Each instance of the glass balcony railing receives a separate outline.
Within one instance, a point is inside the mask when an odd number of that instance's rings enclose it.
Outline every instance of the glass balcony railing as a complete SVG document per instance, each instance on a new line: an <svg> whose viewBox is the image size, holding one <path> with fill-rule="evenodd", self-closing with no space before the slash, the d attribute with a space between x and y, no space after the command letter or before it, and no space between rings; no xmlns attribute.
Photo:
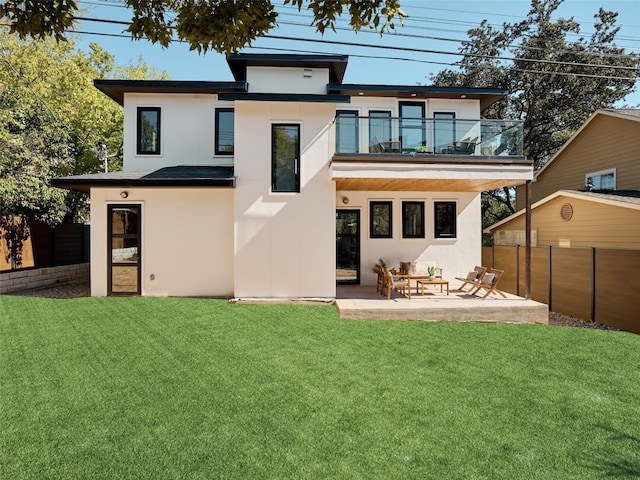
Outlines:
<svg viewBox="0 0 640 480"><path fill-rule="evenodd" d="M386 116L377 116L361 117L353 115L338 115L335 119L335 136L336 154L372 154L397 155L406 154L493 156L523 156L523 122L516 120L486 120L403 118L397 118Z"/></svg>

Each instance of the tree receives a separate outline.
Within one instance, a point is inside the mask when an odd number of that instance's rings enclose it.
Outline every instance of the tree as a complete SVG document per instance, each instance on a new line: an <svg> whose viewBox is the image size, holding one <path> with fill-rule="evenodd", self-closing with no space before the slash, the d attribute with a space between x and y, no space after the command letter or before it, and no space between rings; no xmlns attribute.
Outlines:
<svg viewBox="0 0 640 480"><path fill-rule="evenodd" d="M15 217L31 219L53 224L63 221L77 221L87 217L86 195L50 187L50 179L54 176L99 172L104 168L98 153L100 144L106 145L111 169L120 169L122 164L122 108L93 87L93 78L108 76L124 77L137 76L157 77L161 76L143 64L125 67L114 67L113 56L93 43L89 53L75 51L73 42L56 43L52 40L35 40L21 41L14 35L0 32L0 132L0 226L11 253L19 255L23 241L29 237L25 222L14 222Z"/></svg>
<svg viewBox="0 0 640 480"><path fill-rule="evenodd" d="M611 107L631 92L640 73L640 56L626 53L624 49L615 45L615 38L620 29L616 25L617 13L600 9L594 16L594 33L588 38L581 36L576 40L568 40L568 34L580 34L580 25L572 18L551 19L563 0L532 0L527 19L514 24L506 23L498 30L484 21L478 27L468 31L468 38L459 50L463 57L459 64L459 70L447 69L432 78L434 84L440 86L491 87L507 90L508 96L491 107L485 114L488 118L511 118L524 120L524 150L527 157L533 160L536 168L541 168L544 164L586 120L596 109ZM513 189L501 189L485 193L483 201L483 225L488 226L514 212Z"/></svg>
<svg viewBox="0 0 640 480"><path fill-rule="evenodd" d="M179 40L188 42L191 49L200 52L211 50L228 53L235 52L276 27L278 15L271 0L126 0L127 6L132 9L131 25L126 29L134 39L145 38L166 48L176 35ZM352 28L357 31L364 27L379 29L382 34L387 29L394 29L394 19L401 21L407 15L401 10L399 0L283 0L284 5L291 4L301 10L304 5L314 13L312 24L322 34L327 28L335 30L335 23L338 17L348 12ZM11 33L15 33L22 39L33 37L42 39L51 36L59 41L66 39L66 32L72 28L78 8L75 0L40 1L4 0L0 5L3 18L10 23Z"/></svg>

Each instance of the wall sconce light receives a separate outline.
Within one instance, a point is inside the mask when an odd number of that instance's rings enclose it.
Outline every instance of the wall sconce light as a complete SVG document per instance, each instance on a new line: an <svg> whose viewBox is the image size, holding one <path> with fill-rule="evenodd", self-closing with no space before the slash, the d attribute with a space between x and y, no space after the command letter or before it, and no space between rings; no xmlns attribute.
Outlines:
<svg viewBox="0 0 640 480"><path fill-rule="evenodd" d="M349 198L345 196L346 197L342 197L342 201L345 205L349 204Z"/></svg>
<svg viewBox="0 0 640 480"><path fill-rule="evenodd" d="M124 191L120 192L120 194L121 198L125 199L128 198L128 193L127 191Z"/></svg>

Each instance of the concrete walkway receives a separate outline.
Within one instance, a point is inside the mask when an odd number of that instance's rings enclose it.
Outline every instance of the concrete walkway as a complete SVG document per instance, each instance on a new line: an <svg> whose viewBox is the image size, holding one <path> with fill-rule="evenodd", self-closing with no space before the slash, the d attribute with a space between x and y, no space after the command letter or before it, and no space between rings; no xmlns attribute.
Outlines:
<svg viewBox="0 0 640 480"><path fill-rule="evenodd" d="M379 294L374 287L348 286L338 286L336 304L341 318L350 319L372 319L473 322L548 324L548 305L509 294L505 298L492 294L484 300L457 289L460 284L452 282L449 295L440 292L439 286L427 288L424 296L413 294L411 300L393 291L391 301Z"/></svg>

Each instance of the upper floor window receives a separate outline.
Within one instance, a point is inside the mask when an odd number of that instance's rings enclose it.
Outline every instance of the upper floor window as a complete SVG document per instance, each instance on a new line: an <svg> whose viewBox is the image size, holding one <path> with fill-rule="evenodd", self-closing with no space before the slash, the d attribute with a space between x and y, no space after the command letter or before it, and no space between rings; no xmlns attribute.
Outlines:
<svg viewBox="0 0 640 480"><path fill-rule="evenodd" d="M215 108L215 155L234 155L234 108Z"/></svg>
<svg viewBox="0 0 640 480"><path fill-rule="evenodd" d="M380 153L381 149L380 145L389 143L392 139L391 111L371 110L369 112L369 153Z"/></svg>
<svg viewBox="0 0 640 480"><path fill-rule="evenodd" d="M449 151L449 147L453 146L456 139L455 116L455 112L434 112L433 115L434 120L433 124L434 132L433 134L435 153L446 153Z"/></svg>
<svg viewBox="0 0 640 480"><path fill-rule="evenodd" d="M272 192L300 192L300 124L272 124Z"/></svg>
<svg viewBox="0 0 640 480"><path fill-rule="evenodd" d="M435 225L434 234L435 238L456 238L456 221L457 217L456 214L456 201L443 201L441 202L434 202L434 219Z"/></svg>
<svg viewBox="0 0 640 480"><path fill-rule="evenodd" d="M150 155L159 155L160 153L161 128L160 130L161 114L161 107L137 107L137 146L136 150L137 154Z"/></svg>
<svg viewBox="0 0 640 480"><path fill-rule="evenodd" d="M585 175L585 187L587 191L596 190L616 190L616 168L597 172L589 173Z"/></svg>
<svg viewBox="0 0 640 480"><path fill-rule="evenodd" d="M424 221L425 217L424 212L424 201L402 201L402 230L403 238L424 238L425 234Z"/></svg>
<svg viewBox="0 0 640 480"><path fill-rule="evenodd" d="M359 113L357 110L338 110L336 113L336 133L337 153L358 153L359 149L359 129L358 131L359 119L358 117Z"/></svg>

